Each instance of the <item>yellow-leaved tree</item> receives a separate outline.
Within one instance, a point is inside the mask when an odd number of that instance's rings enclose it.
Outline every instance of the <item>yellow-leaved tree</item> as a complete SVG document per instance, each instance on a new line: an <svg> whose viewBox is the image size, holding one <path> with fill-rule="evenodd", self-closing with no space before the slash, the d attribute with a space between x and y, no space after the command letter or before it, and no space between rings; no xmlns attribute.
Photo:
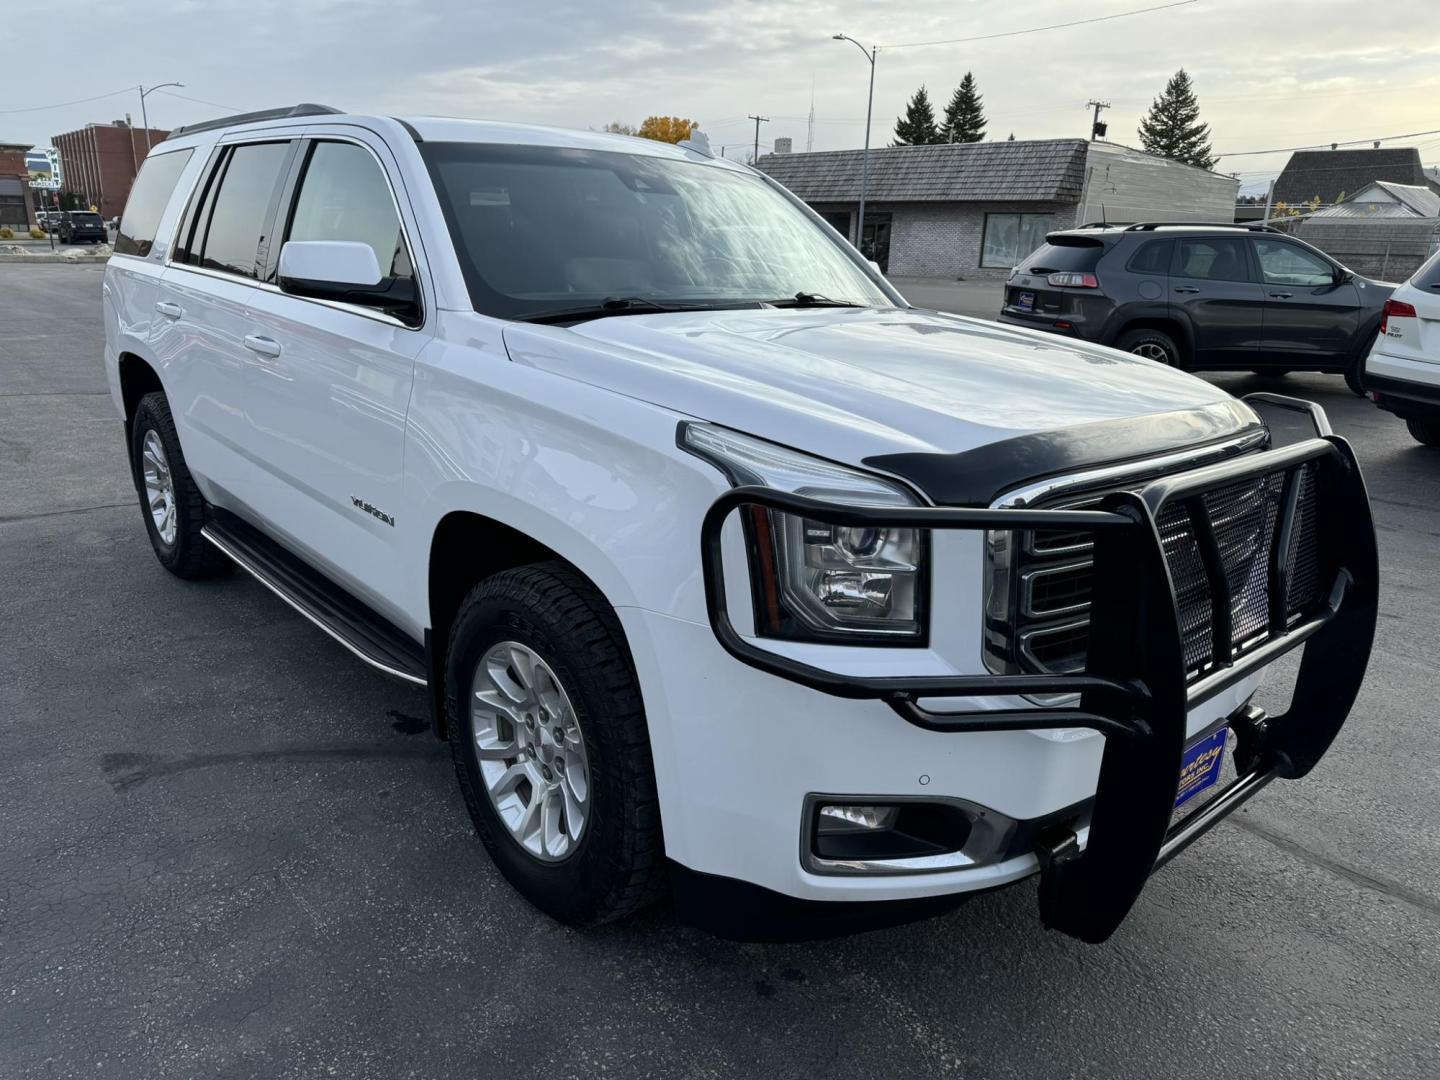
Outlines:
<svg viewBox="0 0 1440 1080"><path fill-rule="evenodd" d="M697 121L671 116L649 116L642 123L636 133L639 137L675 144L687 139L700 126Z"/></svg>

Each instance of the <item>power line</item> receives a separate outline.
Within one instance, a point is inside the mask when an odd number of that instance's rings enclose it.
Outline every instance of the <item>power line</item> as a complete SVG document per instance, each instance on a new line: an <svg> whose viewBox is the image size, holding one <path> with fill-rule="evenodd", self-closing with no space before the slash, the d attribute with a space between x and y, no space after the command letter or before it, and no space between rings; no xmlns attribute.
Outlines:
<svg viewBox="0 0 1440 1080"><path fill-rule="evenodd" d="M882 45L880 49L893 49L952 44L980 41L1011 37L1076 26L1113 20L1187 5L1199 2L1199 0L1177 0L1174 2L1130 11L1019 30L961 38Z"/></svg>
<svg viewBox="0 0 1440 1080"><path fill-rule="evenodd" d="M1325 144L1312 144L1290 147L1216 154L1216 158L1243 156L1252 156L1265 154L1311 150L1322 150L1329 146L1348 146L1376 142L1388 142L1419 137L1427 135L1440 134L1440 128L1431 130L1392 136L1373 137Z"/></svg>
<svg viewBox="0 0 1440 1080"><path fill-rule="evenodd" d="M237 107L196 98L181 94L175 93L169 90L157 88L157 91L165 95L194 103L225 109L232 112L238 112L243 111Z"/></svg>
<svg viewBox="0 0 1440 1080"><path fill-rule="evenodd" d="M134 92L137 87L127 87L120 90L75 100L45 105L13 109L0 110L0 115L7 115L61 108Z"/></svg>

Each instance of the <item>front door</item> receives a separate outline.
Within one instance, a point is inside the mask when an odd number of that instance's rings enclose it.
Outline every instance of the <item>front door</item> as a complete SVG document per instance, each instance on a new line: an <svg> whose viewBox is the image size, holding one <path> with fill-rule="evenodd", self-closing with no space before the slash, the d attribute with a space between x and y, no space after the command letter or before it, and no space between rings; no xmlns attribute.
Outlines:
<svg viewBox="0 0 1440 1080"><path fill-rule="evenodd" d="M398 601L411 571L395 554L413 521L404 506L403 459L406 420L416 357L433 333L421 320L354 305L327 303L269 289L255 291L247 310L247 334L267 343L272 353L255 377L249 399L250 441L263 449L275 481L273 523L311 560L390 617L404 623ZM293 199L287 199L277 218L277 254L287 241L350 241L370 244L384 276L415 278L413 256L382 161L394 165L383 142L316 136L297 157Z"/></svg>
<svg viewBox="0 0 1440 1080"><path fill-rule="evenodd" d="M1238 236L1178 237L1169 283L1171 310L1182 318L1190 331L1193 366L1205 368L1250 368L1261 363L1265 297L1263 287L1253 278L1246 237Z"/></svg>
<svg viewBox="0 0 1440 1080"><path fill-rule="evenodd" d="M1264 332L1265 363L1283 367L1344 369L1352 357L1362 309L1357 286L1332 262L1288 239L1256 236L1253 241L1266 297Z"/></svg>

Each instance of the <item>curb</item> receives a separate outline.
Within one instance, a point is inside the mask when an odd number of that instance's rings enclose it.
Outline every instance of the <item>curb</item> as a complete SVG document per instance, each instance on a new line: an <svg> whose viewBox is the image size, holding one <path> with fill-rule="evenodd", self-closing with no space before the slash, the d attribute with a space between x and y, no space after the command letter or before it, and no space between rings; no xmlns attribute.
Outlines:
<svg viewBox="0 0 1440 1080"><path fill-rule="evenodd" d="M22 255L0 254L0 264L6 263L13 264L17 263L74 264L90 264L107 262L110 256L106 255L80 255L70 256L45 253L47 254L28 254Z"/></svg>

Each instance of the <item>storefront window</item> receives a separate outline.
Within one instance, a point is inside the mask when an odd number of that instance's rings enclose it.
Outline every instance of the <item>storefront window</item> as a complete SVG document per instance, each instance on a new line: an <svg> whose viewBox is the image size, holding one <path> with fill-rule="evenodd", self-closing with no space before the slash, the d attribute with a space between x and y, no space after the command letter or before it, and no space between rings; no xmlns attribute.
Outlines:
<svg viewBox="0 0 1440 1080"><path fill-rule="evenodd" d="M1012 268L1044 243L1046 234L1054 228L1054 215L1050 213L1036 214L1014 213L990 213L985 215L985 222L980 263L981 267Z"/></svg>

